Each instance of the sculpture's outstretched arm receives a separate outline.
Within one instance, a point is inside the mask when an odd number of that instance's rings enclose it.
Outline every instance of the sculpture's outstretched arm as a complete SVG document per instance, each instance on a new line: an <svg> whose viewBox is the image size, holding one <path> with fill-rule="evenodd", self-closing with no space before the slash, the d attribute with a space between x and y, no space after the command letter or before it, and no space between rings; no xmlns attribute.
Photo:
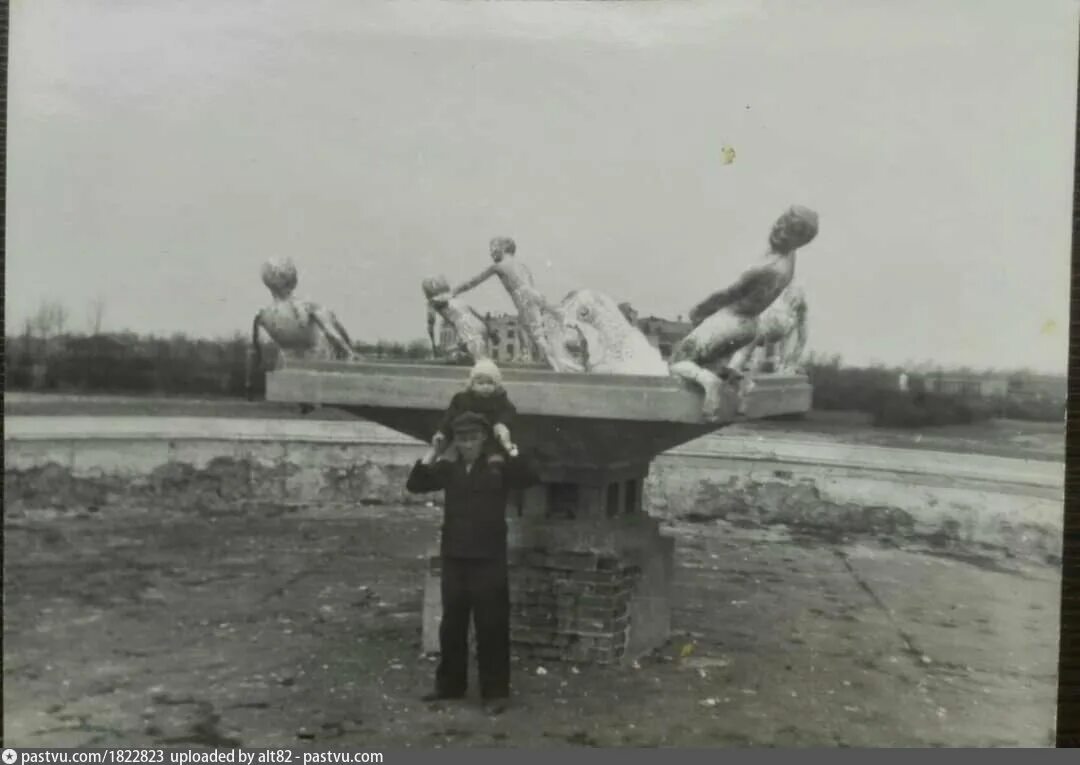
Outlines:
<svg viewBox="0 0 1080 765"><path fill-rule="evenodd" d="M488 322L486 317L478 312L475 308L469 306L468 310L483 323L487 328Z"/></svg>
<svg viewBox="0 0 1080 765"><path fill-rule="evenodd" d="M489 344L493 345L497 344L497 339L488 318L480 313L474 308L469 305L468 310L480 321L484 328L486 339Z"/></svg>
<svg viewBox="0 0 1080 765"><path fill-rule="evenodd" d="M261 312L255 315L252 326L251 348L246 360L245 377L245 390L250 400L253 399L253 387L252 375L253 369L257 369L261 370L262 364L262 358L260 342Z"/></svg>
<svg viewBox="0 0 1080 765"><path fill-rule="evenodd" d="M736 281L727 288L714 292L692 308L689 314L690 321L695 327L715 312L739 300L756 287L759 279L763 274L763 269L756 267L745 270Z"/></svg>
<svg viewBox="0 0 1080 765"><path fill-rule="evenodd" d="M468 280L452 290L450 296L455 297L476 287L497 273L497 265L493 264L476 276Z"/></svg>
<svg viewBox="0 0 1080 765"><path fill-rule="evenodd" d="M468 350L474 360L488 357L498 345L499 338L490 319L490 314L485 316L469 305L468 310L480 323L483 328L483 337L473 339Z"/></svg>
<svg viewBox="0 0 1080 765"><path fill-rule="evenodd" d="M336 328L340 325L333 313L325 309L321 309L314 306L309 306L309 315L324 334L338 353L352 359L355 353L347 336L339 334Z"/></svg>
<svg viewBox="0 0 1080 765"><path fill-rule="evenodd" d="M334 312L330 312L330 317L332 321L334 328L339 332L341 337L347 345L351 355L354 350L353 342L347 331Z"/></svg>

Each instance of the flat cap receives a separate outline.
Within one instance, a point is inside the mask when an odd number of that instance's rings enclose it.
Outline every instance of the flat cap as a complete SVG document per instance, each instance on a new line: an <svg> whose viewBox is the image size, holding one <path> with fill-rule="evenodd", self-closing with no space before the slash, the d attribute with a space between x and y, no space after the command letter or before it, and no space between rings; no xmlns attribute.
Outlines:
<svg viewBox="0 0 1080 765"><path fill-rule="evenodd" d="M485 432L490 429L490 425L487 419L482 415L475 412L467 411L455 418L451 425L451 429L455 432L466 432L479 430Z"/></svg>

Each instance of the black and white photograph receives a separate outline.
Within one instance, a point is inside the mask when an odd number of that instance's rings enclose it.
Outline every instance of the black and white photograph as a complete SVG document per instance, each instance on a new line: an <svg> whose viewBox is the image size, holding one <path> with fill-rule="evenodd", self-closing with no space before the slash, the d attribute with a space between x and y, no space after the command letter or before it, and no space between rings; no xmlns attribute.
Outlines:
<svg viewBox="0 0 1080 765"><path fill-rule="evenodd" d="M3 594L3 762L25 748L129 747L184 764L227 749L240 765L264 761L247 751L351 752L349 762L388 762L396 750L1051 747L1057 743L1072 235L1080 0L373 1L327 0L12 0L9 9L6 187Z"/></svg>

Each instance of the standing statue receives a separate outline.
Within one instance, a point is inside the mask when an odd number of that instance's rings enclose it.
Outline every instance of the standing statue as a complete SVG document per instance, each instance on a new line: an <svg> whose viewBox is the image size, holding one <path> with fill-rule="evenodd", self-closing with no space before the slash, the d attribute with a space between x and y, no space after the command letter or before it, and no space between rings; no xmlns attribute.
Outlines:
<svg viewBox="0 0 1080 765"><path fill-rule="evenodd" d="M513 239L498 236L490 241L490 254L493 264L451 291L451 297L455 297L478 286L495 275L509 294L516 308L523 328L542 358L556 371L575 371L579 364L568 351L562 336L566 329L558 310L550 304L536 288L531 272L525 264L516 258L516 245Z"/></svg>
<svg viewBox="0 0 1080 765"><path fill-rule="evenodd" d="M668 376L670 371L659 350L651 344L642 332L630 323L623 308L607 295L590 289L581 289L570 292L559 305L558 310L568 331L562 335L570 351L580 358L582 371L593 373L653 376Z"/></svg>
<svg viewBox="0 0 1080 765"><path fill-rule="evenodd" d="M458 299L451 296L449 284L445 277L439 276L423 280L422 289L427 301L427 330L434 355L439 351L435 335L436 319L440 318L454 329L460 350L468 354L473 362L491 358L490 329L485 319L475 310Z"/></svg>
<svg viewBox="0 0 1080 765"><path fill-rule="evenodd" d="M279 348L282 364L289 358L304 359L340 359L353 360L357 358L347 332L333 312L316 303L298 298L294 293L298 280L296 267L288 257L266 261L261 270L262 281L272 294L273 303L259 311L254 318L252 329L252 352L246 371L246 384L250 397L252 368L260 368L262 364L260 330L264 330Z"/></svg>
<svg viewBox="0 0 1080 765"><path fill-rule="evenodd" d="M793 283L759 316L759 331L754 341L736 354L736 358L743 356L744 362L738 365L733 358L732 365L745 372L772 372L784 374L803 374L802 358L806 346L808 334L807 320L808 308L803 290Z"/></svg>
<svg viewBox="0 0 1080 765"><path fill-rule="evenodd" d="M729 287L711 294L691 310L690 317L693 329L673 350L671 369L673 374L697 383L704 389L704 414L708 420L719 418L724 380L738 385L740 397L738 413L745 414L746 396L753 387L752 381L731 363L735 355L754 341L760 330L760 316L790 284L794 275L796 250L812 241L817 236L819 225L817 213L807 208L794 205L775 222L769 238L769 249L762 263L749 268Z"/></svg>

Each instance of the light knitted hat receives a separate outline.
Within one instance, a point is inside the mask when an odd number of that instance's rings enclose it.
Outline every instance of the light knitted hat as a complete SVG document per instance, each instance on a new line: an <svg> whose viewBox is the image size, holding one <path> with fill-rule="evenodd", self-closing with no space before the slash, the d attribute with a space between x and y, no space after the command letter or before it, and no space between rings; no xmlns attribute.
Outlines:
<svg viewBox="0 0 1080 765"><path fill-rule="evenodd" d="M469 379L471 383L477 376L485 376L492 380L496 385L501 386L502 382L501 372L495 363L488 359L481 359L475 363L470 372Z"/></svg>

